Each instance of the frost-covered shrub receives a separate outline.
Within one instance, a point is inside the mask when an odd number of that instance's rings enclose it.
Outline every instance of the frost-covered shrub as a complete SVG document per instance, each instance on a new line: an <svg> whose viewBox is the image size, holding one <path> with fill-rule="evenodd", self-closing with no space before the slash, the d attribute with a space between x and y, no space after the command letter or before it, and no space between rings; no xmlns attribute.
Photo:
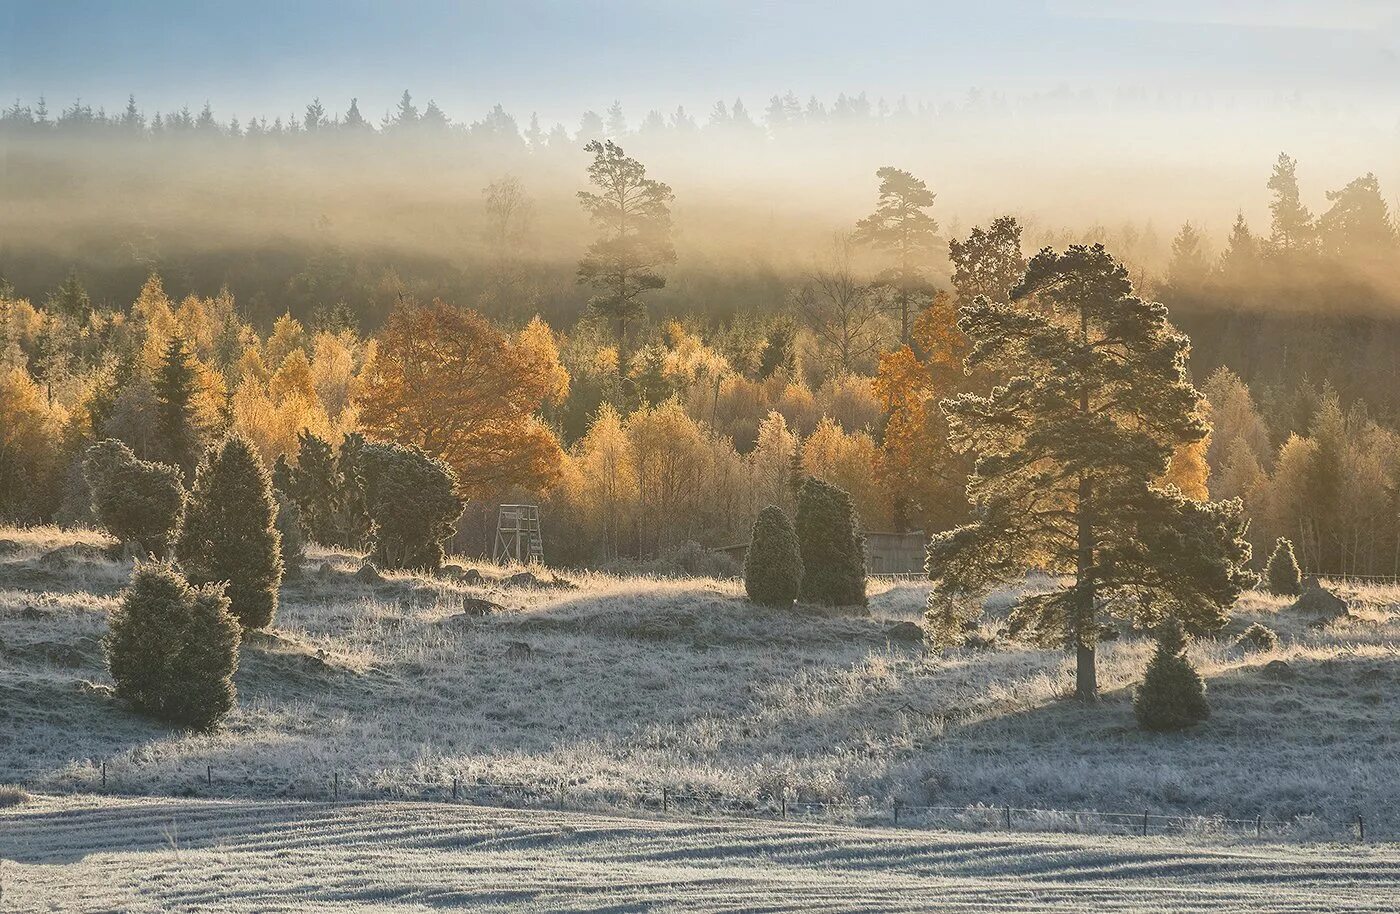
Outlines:
<svg viewBox="0 0 1400 914"><path fill-rule="evenodd" d="M1269 560L1266 575L1267 586L1270 593L1281 596L1298 596L1301 592L1301 574L1291 542L1287 538L1279 537L1276 542L1276 547Z"/></svg>
<svg viewBox="0 0 1400 914"><path fill-rule="evenodd" d="M182 570L193 585L226 582L231 611L244 628L258 629L270 626L276 611L283 569L279 533L275 526L276 508L269 475L251 444L239 436L229 436L220 446L211 450L199 467L175 551Z"/></svg>
<svg viewBox="0 0 1400 914"><path fill-rule="evenodd" d="M366 506L372 524L373 562L382 569L436 570L441 567L445 555L443 544L454 534L454 525L464 509L464 501L456 494L457 476L447 464L424 453L421 449L389 443L366 443L360 454Z"/></svg>
<svg viewBox="0 0 1400 914"><path fill-rule="evenodd" d="M172 566L164 563L139 564L111 617L106 644L107 661L117 695L135 710L180 727L206 731L217 725L235 705L236 697L233 675L237 668L240 630L220 586L193 588Z"/></svg>
<svg viewBox="0 0 1400 914"><path fill-rule="evenodd" d="M1279 639L1274 631L1261 623L1255 622L1243 631L1235 643L1236 649L1245 650L1272 651L1278 647Z"/></svg>
<svg viewBox="0 0 1400 914"><path fill-rule="evenodd" d="M805 602L828 605L866 605L864 543L850 496L845 490L810 476L804 481L798 496L796 527L803 570L800 597Z"/></svg>
<svg viewBox="0 0 1400 914"><path fill-rule="evenodd" d="M800 591L803 574L803 565L795 529L786 514L779 507L770 505L759 512L752 529L751 542L746 554L744 570L745 589L750 599L762 605L791 607Z"/></svg>
<svg viewBox="0 0 1400 914"><path fill-rule="evenodd" d="M1177 621L1169 619L1158 628L1156 650L1148 664L1144 678L1134 697L1134 711L1141 728L1154 731L1172 731L1184 729L1207 719L1209 715L1204 682L1184 654L1185 645L1183 630Z"/></svg>
<svg viewBox="0 0 1400 914"><path fill-rule="evenodd" d="M90 446L83 459L84 475L91 493L93 510L99 523L124 544L160 558L167 554L182 518L186 497L180 470L169 465L139 459L125 443L116 439L107 439Z"/></svg>

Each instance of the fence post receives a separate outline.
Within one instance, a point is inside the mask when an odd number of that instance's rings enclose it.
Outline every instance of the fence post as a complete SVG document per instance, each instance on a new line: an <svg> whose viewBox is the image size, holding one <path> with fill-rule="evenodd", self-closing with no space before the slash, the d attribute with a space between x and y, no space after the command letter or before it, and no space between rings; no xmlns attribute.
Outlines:
<svg viewBox="0 0 1400 914"><path fill-rule="evenodd" d="M898 827L899 821L900 801L897 797L893 803L893 824Z"/></svg>
<svg viewBox="0 0 1400 914"><path fill-rule="evenodd" d="M557 794L557 809L562 811L564 806L564 782L562 781L558 782Z"/></svg>
<svg viewBox="0 0 1400 914"><path fill-rule="evenodd" d="M459 777L454 775L452 787L452 797L455 802L459 797Z"/></svg>
<svg viewBox="0 0 1400 914"><path fill-rule="evenodd" d="M669 812L669 788L663 786L663 812Z"/></svg>
<svg viewBox="0 0 1400 914"><path fill-rule="evenodd" d="M1012 829L1012 809L1008 803L1005 808L1005 826L1008 831Z"/></svg>
<svg viewBox="0 0 1400 914"><path fill-rule="evenodd" d="M786 789L785 784L780 786L781 815L784 820L787 818L787 810Z"/></svg>
<svg viewBox="0 0 1400 914"><path fill-rule="evenodd" d="M1145 809L1142 819L1141 835L1145 837L1148 832L1148 813Z"/></svg>
<svg viewBox="0 0 1400 914"><path fill-rule="evenodd" d="M1359 840L1364 843L1365 841L1365 827L1364 818L1358 814L1357 819L1358 830L1359 836Z"/></svg>
<svg viewBox="0 0 1400 914"><path fill-rule="evenodd" d="M1256 838L1258 839L1262 837L1262 815L1256 818Z"/></svg>
<svg viewBox="0 0 1400 914"><path fill-rule="evenodd" d="M105 789L107 785L107 766L105 760L101 764L101 787Z"/></svg>
<svg viewBox="0 0 1400 914"><path fill-rule="evenodd" d="M333 779L333 799L338 801L339 789L339 776L338 771L335 771Z"/></svg>

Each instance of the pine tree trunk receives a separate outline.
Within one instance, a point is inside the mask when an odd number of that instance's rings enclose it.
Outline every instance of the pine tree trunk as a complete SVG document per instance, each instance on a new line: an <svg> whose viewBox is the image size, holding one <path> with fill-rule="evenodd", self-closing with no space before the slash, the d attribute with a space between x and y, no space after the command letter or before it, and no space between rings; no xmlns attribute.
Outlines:
<svg viewBox="0 0 1400 914"><path fill-rule="evenodd" d="M1092 494L1091 483L1085 476L1079 480L1077 532L1078 539L1076 581L1079 599L1074 611L1071 633L1076 654L1076 698L1083 701L1097 701L1097 690L1094 615L1095 594L1093 584L1087 580L1092 571L1094 544L1093 530L1087 507Z"/></svg>
<svg viewBox="0 0 1400 914"><path fill-rule="evenodd" d="M1086 644L1082 639L1076 646L1076 698L1082 701L1091 702L1097 700L1096 657L1096 650L1093 643Z"/></svg>

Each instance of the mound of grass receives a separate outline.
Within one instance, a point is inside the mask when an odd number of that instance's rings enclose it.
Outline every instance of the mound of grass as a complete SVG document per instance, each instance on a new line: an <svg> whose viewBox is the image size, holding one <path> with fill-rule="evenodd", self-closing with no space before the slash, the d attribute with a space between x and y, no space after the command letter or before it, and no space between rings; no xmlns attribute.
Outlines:
<svg viewBox="0 0 1400 914"><path fill-rule="evenodd" d="M30 797L27 791L17 785L5 784L0 784L0 808L14 807L29 801Z"/></svg>

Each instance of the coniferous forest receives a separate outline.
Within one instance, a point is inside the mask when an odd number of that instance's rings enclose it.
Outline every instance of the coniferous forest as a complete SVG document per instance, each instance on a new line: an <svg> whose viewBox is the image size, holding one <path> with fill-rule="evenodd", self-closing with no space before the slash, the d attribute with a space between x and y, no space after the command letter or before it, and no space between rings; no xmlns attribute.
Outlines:
<svg viewBox="0 0 1400 914"><path fill-rule="evenodd" d="M753 171L818 142L869 136L896 148L931 125L979 122L991 101L912 107L843 94L829 101L777 94L762 106L718 102L708 115L652 111L632 123L619 104L549 128L496 106L478 120L457 121L407 92L382 118L313 102L289 117L220 120L211 107L147 113L133 96L120 112L16 100L0 117L7 224L0 265L8 442L0 468L0 514L14 522L82 521L89 510L69 487L87 445L114 436L140 456L192 467L201 447L233 429L253 440L266 462L296 459L299 434L336 449L345 435L388 429L453 464L472 503L458 533L462 549L485 550L494 505L512 492L548 503L550 554L568 563L675 559L683 551L738 543L765 504L795 505L788 464L847 488L867 529L940 531L966 520L968 459L950 451L938 400L992 382L964 372L957 312L980 294L1005 301L1037 249L1101 243L1191 341L1189 375L1205 394L1211 434L1177 455L1171 471L1185 493L1244 500L1256 557L1280 535L1290 538L1307 573L1400 574L1400 412L1393 354L1400 345L1400 259L1386 192L1371 172L1335 188L1307 185L1307 166L1280 152L1241 196L1233 225L1211 238L1189 220L1173 231L1154 221L1053 227L1036 213L1009 210L971 225L941 211L942 179L889 166L841 177L858 215L845 224L798 210L752 220L745 176L716 191L713 175L685 186L655 168L658 160L689 174L706 154L742 155ZM452 335L456 351L436 367L452 383L417 390L382 373L418 333ZM448 401L463 408L458 430L397 424L401 415L436 413ZM643 222L630 227L612 195L620 182ZM457 372L497 360L503 371ZM789 245L763 232L779 225ZM680 485L697 474L715 485Z"/></svg>

